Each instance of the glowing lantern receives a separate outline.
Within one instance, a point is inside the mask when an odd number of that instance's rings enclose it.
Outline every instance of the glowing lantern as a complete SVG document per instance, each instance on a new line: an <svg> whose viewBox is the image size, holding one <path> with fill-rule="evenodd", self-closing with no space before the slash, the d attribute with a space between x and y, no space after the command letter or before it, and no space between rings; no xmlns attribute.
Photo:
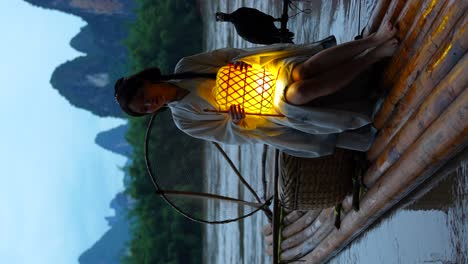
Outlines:
<svg viewBox="0 0 468 264"><path fill-rule="evenodd" d="M244 70L235 69L233 65L221 67L217 74L216 85L214 91L219 112L226 112L230 106L234 104L243 106L246 114L268 114L273 106L273 99L276 82L276 77L265 69L251 68Z"/></svg>

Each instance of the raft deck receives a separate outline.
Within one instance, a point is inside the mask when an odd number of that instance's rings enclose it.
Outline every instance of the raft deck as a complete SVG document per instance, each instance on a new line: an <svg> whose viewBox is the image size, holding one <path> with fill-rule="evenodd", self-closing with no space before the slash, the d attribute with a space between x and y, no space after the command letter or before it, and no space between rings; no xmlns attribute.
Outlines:
<svg viewBox="0 0 468 264"><path fill-rule="evenodd" d="M281 260L286 261L301 256L299 263L322 263L328 260L350 243L402 199L427 180L440 168L459 153L465 150L468 142L468 123L467 119L468 99L467 85L468 81L467 60L468 34L466 30L468 21L467 12L468 0L414 0L410 1L398 0L381 0L375 5L364 31L364 36L374 32L383 21L389 20L397 24L399 29L400 48L386 66L379 87L388 93L374 120L374 125L379 131L378 135L367 155L372 164L363 177L363 182L369 189L361 199L359 212L352 210L350 195L343 202L344 213L340 229L334 229L334 208L302 212L293 212L285 217L285 224L282 231Z"/></svg>

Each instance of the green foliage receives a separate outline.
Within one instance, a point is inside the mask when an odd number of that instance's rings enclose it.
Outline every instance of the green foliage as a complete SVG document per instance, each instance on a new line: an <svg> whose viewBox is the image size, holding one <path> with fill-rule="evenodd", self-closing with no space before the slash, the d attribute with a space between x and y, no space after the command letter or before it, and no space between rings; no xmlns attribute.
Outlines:
<svg viewBox="0 0 468 264"><path fill-rule="evenodd" d="M136 200L135 206L129 215L132 224L131 229L133 238L129 245L129 254L122 259L122 263L130 264L159 263L202 263L202 225L186 219L171 208L157 195L148 175L145 161L144 140L149 117L129 118L129 128L125 139L133 146L132 164L125 168L131 177L130 184L126 191ZM129 37L125 42L129 50L132 71L136 72L148 67L157 66L164 72L172 72L175 65L181 57L200 52L202 45L202 27L195 0L138 0L137 21L131 25ZM201 175L200 161L201 155L201 146L182 134L174 125L156 126L153 137L156 142L153 147L158 150L151 159L158 160L158 173L169 175L169 173L184 173L183 168L190 168L191 178L196 179ZM170 176L167 183L183 189L189 188L173 181ZM176 161L173 154L168 158L164 153L181 153ZM172 122L168 116L163 118L159 123ZM165 135L162 141L158 135Z"/></svg>
<svg viewBox="0 0 468 264"><path fill-rule="evenodd" d="M156 66L160 68L162 72L172 72L177 61L182 57L190 55L201 51L202 45L202 32L201 19L196 9L196 0L138 0L139 4L137 20L133 24L128 38L125 42L130 51L130 56L132 63L132 68L136 71L152 66Z"/></svg>
<svg viewBox="0 0 468 264"><path fill-rule="evenodd" d="M132 222L131 230L133 237L129 245L131 254L123 259L123 263L201 263L202 255L202 226L186 219L169 206L157 195L148 175L145 161L144 144L144 138L149 119L145 118L130 118L127 139L134 149L132 157L133 161L131 166L126 167L127 172L131 175L131 182L129 187L126 191L137 201L130 215ZM161 162L158 171L164 174L172 172L175 163L180 168L180 163L186 163L188 167L193 160L189 155L189 162L183 158ZM165 137L164 144L154 147L163 149L174 144L170 151L175 152L185 151L186 144L182 146L174 143L179 138L175 137ZM202 171L194 169L193 173L195 178ZM187 143L194 149L201 149L194 147L195 143ZM186 189L186 186L179 186L179 190ZM158 155L165 152L157 151ZM198 152L196 157L201 157ZM168 129L163 127L163 131ZM186 136L184 140L188 140Z"/></svg>

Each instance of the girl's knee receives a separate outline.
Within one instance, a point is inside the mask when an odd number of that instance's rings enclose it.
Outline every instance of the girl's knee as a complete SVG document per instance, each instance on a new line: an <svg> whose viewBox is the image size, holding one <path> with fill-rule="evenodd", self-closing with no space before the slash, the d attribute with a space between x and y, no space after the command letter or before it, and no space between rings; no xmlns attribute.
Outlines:
<svg viewBox="0 0 468 264"><path fill-rule="evenodd" d="M305 92L303 81L297 81L292 83L288 86L284 95L287 102L294 105L300 105L305 103L304 100L305 96L304 92Z"/></svg>
<svg viewBox="0 0 468 264"><path fill-rule="evenodd" d="M303 64L299 64L295 66L292 71L291 76L294 82L299 81L304 79L304 66Z"/></svg>

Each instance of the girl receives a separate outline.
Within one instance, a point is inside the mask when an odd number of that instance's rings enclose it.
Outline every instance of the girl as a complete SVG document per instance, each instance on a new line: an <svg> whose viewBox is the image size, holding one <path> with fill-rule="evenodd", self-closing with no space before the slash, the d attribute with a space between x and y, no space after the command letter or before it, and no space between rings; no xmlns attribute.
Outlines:
<svg viewBox="0 0 468 264"><path fill-rule="evenodd" d="M129 115L136 116L152 114L161 110L166 106L171 109L174 121L178 128L194 137L226 144L240 144L265 143L291 155L303 157L316 157L332 154L336 146L359 151L367 151L372 142L374 131L370 125L370 108L362 103L364 98L353 100L339 98L339 91L346 87L363 72L376 62L386 57L392 56L399 43L394 37L397 29L388 21L382 24L378 31L365 38L337 45L333 36L319 42L306 45L282 44L250 49L222 49L186 57L180 60L173 75L164 75L156 68L150 68L127 78L122 78L117 81L115 87L115 96L122 109ZM279 72L276 90L282 96L273 109L284 116L261 116L247 115L239 105L231 105L228 114L207 112L203 109L217 109L213 91L216 73L220 68L232 62L242 70L253 64L258 64L272 72Z"/></svg>

